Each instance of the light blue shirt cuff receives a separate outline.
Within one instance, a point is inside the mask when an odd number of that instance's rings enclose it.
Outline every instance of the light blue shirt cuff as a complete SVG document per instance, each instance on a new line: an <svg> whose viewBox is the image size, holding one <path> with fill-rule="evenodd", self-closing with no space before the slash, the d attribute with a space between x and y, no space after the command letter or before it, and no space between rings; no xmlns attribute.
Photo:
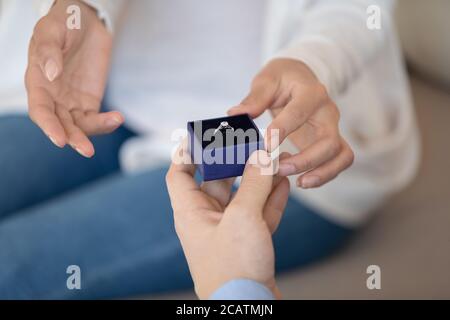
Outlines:
<svg viewBox="0 0 450 320"><path fill-rule="evenodd" d="M275 299L272 293L268 288L261 284L255 281L251 280L241 279L237 279L226 283L220 288L211 295L210 300L275 300Z"/></svg>

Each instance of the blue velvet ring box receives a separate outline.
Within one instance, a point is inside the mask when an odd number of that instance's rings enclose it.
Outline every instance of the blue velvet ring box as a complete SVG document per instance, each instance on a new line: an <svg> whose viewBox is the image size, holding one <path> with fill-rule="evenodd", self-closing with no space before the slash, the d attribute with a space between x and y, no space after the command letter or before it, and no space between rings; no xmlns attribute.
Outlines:
<svg viewBox="0 0 450 320"><path fill-rule="evenodd" d="M252 119L247 114L235 116L190 122L188 123L189 145L189 151L193 161L196 165L202 176L204 181L209 181L241 176L244 171L246 162L252 153L258 150L264 149L264 144L262 136Z"/></svg>

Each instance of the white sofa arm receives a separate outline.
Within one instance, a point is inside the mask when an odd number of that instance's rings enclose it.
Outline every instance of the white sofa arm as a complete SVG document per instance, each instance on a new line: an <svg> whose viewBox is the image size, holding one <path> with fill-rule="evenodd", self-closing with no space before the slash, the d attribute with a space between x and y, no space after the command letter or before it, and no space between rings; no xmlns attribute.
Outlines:
<svg viewBox="0 0 450 320"><path fill-rule="evenodd" d="M446 0L435 0L431 1L415 0L399 0L396 14L397 22L401 40L406 57L411 67L426 76L445 85L450 88L450 20L448 16L450 12L450 1Z"/></svg>

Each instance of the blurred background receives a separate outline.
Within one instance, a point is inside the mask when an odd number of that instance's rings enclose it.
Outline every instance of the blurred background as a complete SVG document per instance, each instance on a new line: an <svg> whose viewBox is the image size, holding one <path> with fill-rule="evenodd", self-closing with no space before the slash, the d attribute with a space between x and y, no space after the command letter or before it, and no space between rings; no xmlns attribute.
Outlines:
<svg viewBox="0 0 450 320"><path fill-rule="evenodd" d="M422 136L423 156L420 172L415 181L410 187L389 201L365 228L356 234L350 243L333 256L299 271L286 274L278 278L280 288L286 299L450 299L450 208L450 18L450 1L446 0L425 1L421 0L400 0L397 10L396 18L405 56L408 62L413 96ZM382 290L368 290L366 286L366 270L369 265L379 265L381 269L381 280ZM192 291L167 296L145 297L156 299L196 299Z"/></svg>

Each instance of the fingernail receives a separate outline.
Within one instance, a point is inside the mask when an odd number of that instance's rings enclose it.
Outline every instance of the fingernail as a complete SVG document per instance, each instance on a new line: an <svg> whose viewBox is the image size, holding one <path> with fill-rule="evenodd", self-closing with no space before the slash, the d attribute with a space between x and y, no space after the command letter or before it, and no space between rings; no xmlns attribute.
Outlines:
<svg viewBox="0 0 450 320"><path fill-rule="evenodd" d="M266 142L265 140L267 150L268 152L272 152L276 150L279 147L280 143L280 134L278 129L271 129L269 134L266 137Z"/></svg>
<svg viewBox="0 0 450 320"><path fill-rule="evenodd" d="M54 145L60 146L59 145L53 137L49 135L48 137Z"/></svg>
<svg viewBox="0 0 450 320"><path fill-rule="evenodd" d="M49 59L45 65L45 71L47 79L51 82L53 82L57 76L58 72L58 68L55 62L51 59Z"/></svg>
<svg viewBox="0 0 450 320"><path fill-rule="evenodd" d="M122 120L116 117L113 117L106 120L106 125L109 127L115 127L121 124L122 122Z"/></svg>
<svg viewBox="0 0 450 320"><path fill-rule="evenodd" d="M60 148L62 148L66 145L65 144L56 140L56 139L49 135L48 137L54 145L55 145Z"/></svg>
<svg viewBox="0 0 450 320"><path fill-rule="evenodd" d="M75 150L81 155L86 158L92 158L89 156L83 151L79 148L76 147Z"/></svg>
<svg viewBox="0 0 450 320"><path fill-rule="evenodd" d="M279 168L279 175L287 177L293 175L297 173L296 171L297 171L296 167L292 164L286 163L280 163Z"/></svg>
<svg viewBox="0 0 450 320"><path fill-rule="evenodd" d="M305 189L313 188L319 185L320 183L320 178L317 176L308 176L301 179L301 187Z"/></svg>

